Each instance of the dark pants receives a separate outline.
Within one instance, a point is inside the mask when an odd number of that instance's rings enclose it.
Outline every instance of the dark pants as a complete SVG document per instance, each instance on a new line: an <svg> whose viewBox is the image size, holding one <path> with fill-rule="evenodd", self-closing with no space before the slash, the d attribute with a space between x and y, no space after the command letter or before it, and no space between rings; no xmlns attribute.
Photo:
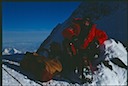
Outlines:
<svg viewBox="0 0 128 86"><path fill-rule="evenodd" d="M105 54L104 56L105 52L104 50L105 50L104 44L100 46L98 47L100 48L92 47L88 47L87 49L83 50L79 50L79 52L77 56L76 56L78 60L79 58L80 63L82 59L83 61L83 58L87 58L92 64L92 65L96 66L97 65L105 59ZM95 58L95 55L98 55L98 58Z"/></svg>
<svg viewBox="0 0 128 86"><path fill-rule="evenodd" d="M100 53L99 51L99 57L93 61L92 60L92 65L97 65L105 60L105 45L104 44L100 46L99 49Z"/></svg>

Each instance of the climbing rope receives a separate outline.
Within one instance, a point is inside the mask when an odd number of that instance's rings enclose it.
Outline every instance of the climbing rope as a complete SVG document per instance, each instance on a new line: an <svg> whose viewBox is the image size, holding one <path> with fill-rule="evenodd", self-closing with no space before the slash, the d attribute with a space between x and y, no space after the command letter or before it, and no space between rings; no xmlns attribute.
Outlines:
<svg viewBox="0 0 128 86"><path fill-rule="evenodd" d="M11 74L4 68L2 66L2 70L3 69L15 80L22 86L23 86L22 83Z"/></svg>
<svg viewBox="0 0 128 86"><path fill-rule="evenodd" d="M9 73L6 69L2 67L2 69L3 69L14 79L22 86L23 86L21 82L13 76L11 76L13 75ZM37 83L42 86L43 86L41 82L39 81L34 81Z"/></svg>

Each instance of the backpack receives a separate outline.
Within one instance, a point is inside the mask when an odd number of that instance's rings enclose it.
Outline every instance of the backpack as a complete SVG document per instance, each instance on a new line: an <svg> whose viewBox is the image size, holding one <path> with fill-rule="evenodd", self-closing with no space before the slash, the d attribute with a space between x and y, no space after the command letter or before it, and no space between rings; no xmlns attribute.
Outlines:
<svg viewBox="0 0 128 86"><path fill-rule="evenodd" d="M43 56L39 56L37 53L33 53L27 52L26 53L23 59L20 63L20 67L25 71L30 73L33 74L34 77L38 80L43 81L47 81L51 79L52 79L52 78L54 75L55 74L58 72L61 72L62 70L62 66L59 60L57 59L53 59L47 58Z"/></svg>

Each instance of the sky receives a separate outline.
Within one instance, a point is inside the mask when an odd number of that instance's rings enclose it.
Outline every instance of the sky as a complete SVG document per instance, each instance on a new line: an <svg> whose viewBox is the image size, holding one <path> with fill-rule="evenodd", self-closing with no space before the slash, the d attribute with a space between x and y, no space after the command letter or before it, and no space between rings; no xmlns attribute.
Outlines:
<svg viewBox="0 0 128 86"><path fill-rule="evenodd" d="M38 48L45 39L46 39L53 29L58 23L62 23L70 17L70 16L75 9L79 6L80 2L2 2L2 49L7 48L15 48L24 51L33 51Z"/></svg>
<svg viewBox="0 0 128 86"><path fill-rule="evenodd" d="M34 31L50 30L54 28L58 23L63 23L71 14L78 6L81 3L79 2L3 2L2 5L2 27L3 31Z"/></svg>

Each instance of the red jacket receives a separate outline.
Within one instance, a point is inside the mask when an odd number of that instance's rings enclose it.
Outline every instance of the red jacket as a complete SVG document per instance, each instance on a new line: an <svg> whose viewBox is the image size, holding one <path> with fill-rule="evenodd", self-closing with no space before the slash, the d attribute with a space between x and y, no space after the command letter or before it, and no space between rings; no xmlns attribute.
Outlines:
<svg viewBox="0 0 128 86"><path fill-rule="evenodd" d="M79 47L82 49L86 49L86 48L89 44L90 43L92 42L95 37L98 41L101 46L105 40L107 40L108 37L106 33L103 31L96 28L96 24L94 24L90 30L89 33L84 41L84 43ZM78 36L80 32L81 29L80 28L79 24L75 24L71 27L73 28L66 28L62 33L65 39L66 38L71 39L73 35L74 36Z"/></svg>
<svg viewBox="0 0 128 86"><path fill-rule="evenodd" d="M96 24L94 24L91 29L87 37L88 38L84 40L84 42L80 48L85 49L86 49L86 48L89 44L90 43L92 42L95 37L98 41L100 46L101 45L105 42L104 41L108 39L108 38L107 34L103 31L96 28Z"/></svg>

